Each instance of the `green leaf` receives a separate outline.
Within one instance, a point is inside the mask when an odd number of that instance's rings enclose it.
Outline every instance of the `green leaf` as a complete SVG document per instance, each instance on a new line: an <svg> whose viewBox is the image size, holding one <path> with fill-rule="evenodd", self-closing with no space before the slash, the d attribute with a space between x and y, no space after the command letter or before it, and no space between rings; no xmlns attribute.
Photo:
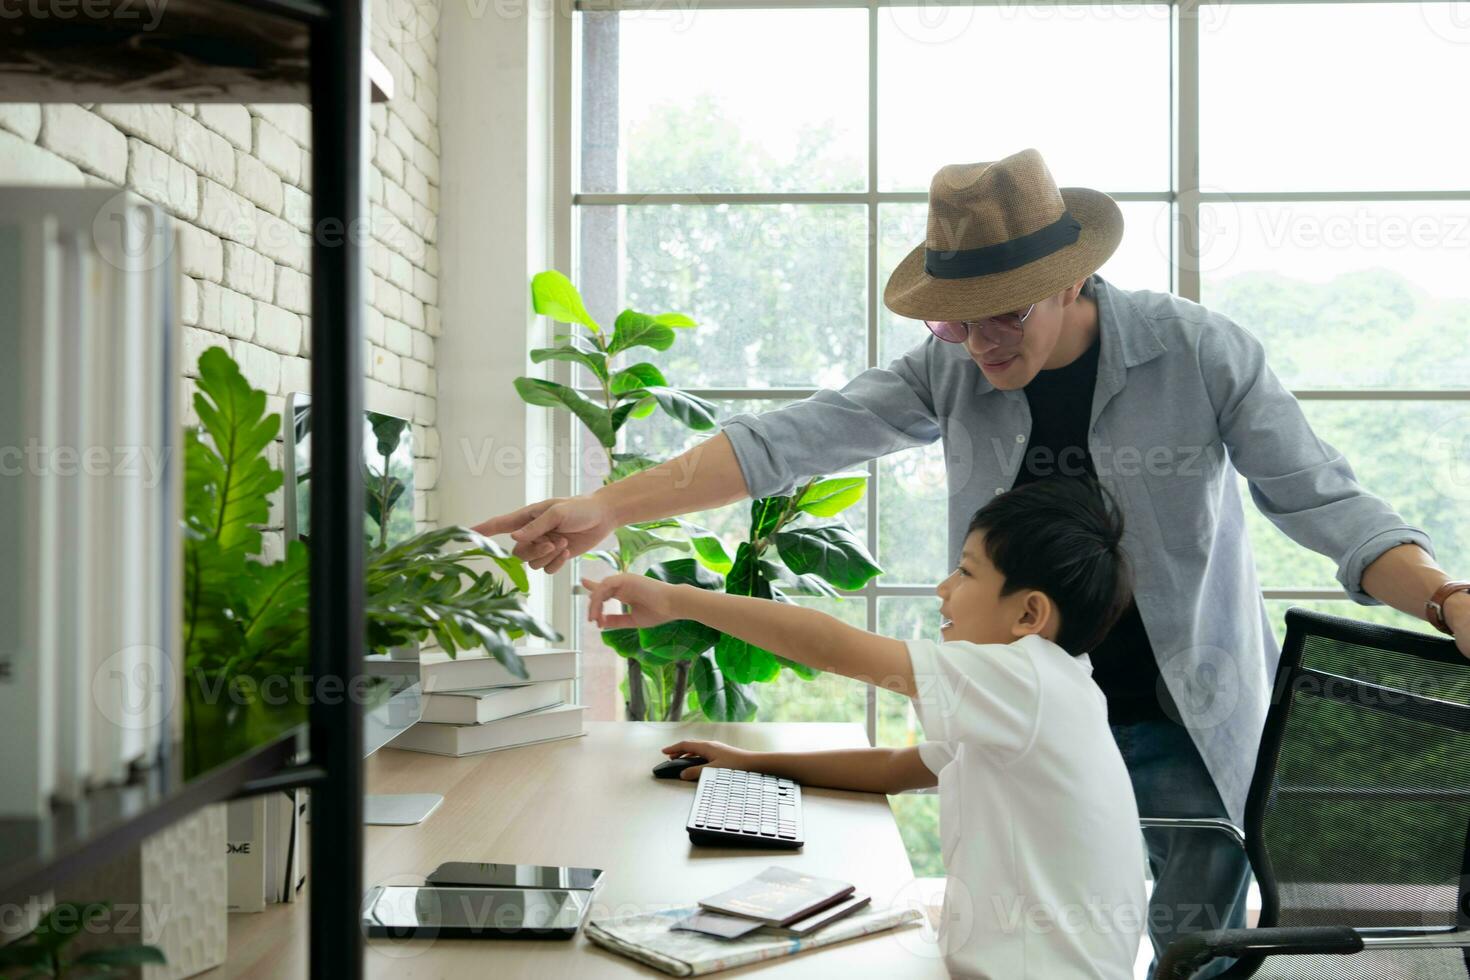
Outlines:
<svg viewBox="0 0 1470 980"><path fill-rule="evenodd" d="M721 635L717 630L693 620L675 620L657 626L638 630L638 644L643 652L640 659L655 663L689 659L713 646Z"/></svg>
<svg viewBox="0 0 1470 980"><path fill-rule="evenodd" d="M638 642L641 649L655 660L669 661L688 659L713 646L720 635L717 630L692 620L676 620L658 626L639 630ZM688 584L711 590L721 590L723 581L689 557L656 563L644 574L659 580L676 584Z"/></svg>
<svg viewBox="0 0 1470 980"><path fill-rule="evenodd" d="M554 321L583 324L595 333L600 332L600 327L586 311L578 291L566 276L554 270L548 270L534 276L531 285L533 304L536 313L551 317Z"/></svg>
<svg viewBox="0 0 1470 980"><path fill-rule="evenodd" d="M639 362L614 373L610 380L610 389L612 394L621 395L635 392L648 386L666 386L667 382L659 368L649 362Z"/></svg>
<svg viewBox="0 0 1470 980"><path fill-rule="evenodd" d="M653 414L656 409L658 404L655 398L649 397L645 397L636 402L630 415L630 417L638 419L646 418Z"/></svg>
<svg viewBox="0 0 1470 980"><path fill-rule="evenodd" d="M776 661L782 666L790 670L804 680L810 680L816 677L821 671L804 664L799 663L779 656L775 656Z"/></svg>
<svg viewBox="0 0 1470 980"><path fill-rule="evenodd" d="M715 651L716 660L726 677L741 683L762 682L774 679L781 669L771 652L732 635L722 634L716 644ZM725 581L725 591L729 594L746 596L769 600L772 596L771 588L749 542L742 542L738 547L734 561Z"/></svg>
<svg viewBox="0 0 1470 980"><path fill-rule="evenodd" d="M426 532L382 552L369 562L366 577L368 638L371 649L383 650L433 636L451 657L461 649L483 648L518 677L525 677L524 666L511 641L518 636L528 634L558 642L560 634L525 610L521 596L509 590L492 572L475 569L471 563L489 557L501 570L520 564L495 542L468 528L451 526Z"/></svg>
<svg viewBox="0 0 1470 980"><path fill-rule="evenodd" d="M619 545L619 554L625 567L630 566L637 558L654 551L664 548L687 552L689 544L681 540L665 538L646 530L631 526L626 526L617 529L614 533Z"/></svg>
<svg viewBox="0 0 1470 980"><path fill-rule="evenodd" d="M264 450L280 433L279 415L265 413L266 399L264 392L252 389L230 356L221 347L211 347L200 356L198 388L194 398L195 410L212 443L190 461L195 464L195 492L189 496L185 520L198 531L217 540L225 551L242 547L248 555L258 553L261 542L256 526L269 521L267 495L280 487L283 479L264 456Z"/></svg>
<svg viewBox="0 0 1470 980"><path fill-rule="evenodd" d="M662 386L647 386L644 390L655 399L664 412L696 431L709 431L717 427L717 407L709 401L679 389Z"/></svg>
<svg viewBox="0 0 1470 980"><path fill-rule="evenodd" d="M771 598L770 584L761 563L757 561L752 546L749 542L740 542L732 566L726 578L725 591L730 594L764 598Z"/></svg>
<svg viewBox="0 0 1470 980"><path fill-rule="evenodd" d="M781 668L774 654L735 636L725 634L720 636L715 647L715 658L725 677L738 683L759 683L774 680Z"/></svg>
<svg viewBox="0 0 1470 980"><path fill-rule="evenodd" d="M642 652L638 644L638 630L634 628L601 630L601 637L604 643L621 656L631 658L639 657Z"/></svg>
<svg viewBox="0 0 1470 980"><path fill-rule="evenodd" d="M836 587L847 590L858 589L881 571L860 541L842 523L822 526L799 528L778 532L774 539L780 556L790 570L799 575L809 573L818 575Z"/></svg>
<svg viewBox="0 0 1470 980"><path fill-rule="evenodd" d="M651 567L644 573L650 577L673 584L687 584L710 590L720 590L724 587L721 577L707 570L690 557L659 562Z"/></svg>
<svg viewBox="0 0 1470 980"><path fill-rule="evenodd" d="M720 538L711 531L697 524L680 520L680 525L689 538L689 543L693 546L695 559L705 567L719 574L727 574L733 564Z"/></svg>
<svg viewBox="0 0 1470 980"><path fill-rule="evenodd" d="M117 967L151 964L166 964L167 960L162 950L154 946L139 944L98 949L82 953L71 961L73 965Z"/></svg>
<svg viewBox="0 0 1470 980"><path fill-rule="evenodd" d="M616 453L612 456L614 463L606 482L614 482L657 465L659 461L643 455L626 453Z"/></svg>
<svg viewBox="0 0 1470 980"><path fill-rule="evenodd" d="M628 309L620 313L616 321L613 336L606 349L609 356L636 346L643 346L658 350L666 350L673 345L675 337L672 327L666 324L658 323L654 317Z"/></svg>
<svg viewBox="0 0 1470 980"><path fill-rule="evenodd" d="M784 496L772 496L751 501L751 526L750 539L754 540L767 537L774 531L791 498Z"/></svg>
<svg viewBox="0 0 1470 980"><path fill-rule="evenodd" d="M768 581L772 584L773 596L778 587L796 595L828 597L842 600L841 594L829 584L815 575L797 575L778 562L761 559L759 563Z"/></svg>
<svg viewBox="0 0 1470 980"><path fill-rule="evenodd" d="M616 406L611 410L610 417L611 423L614 433L620 431L639 403L635 402L626 402Z"/></svg>
<svg viewBox="0 0 1470 980"><path fill-rule="evenodd" d="M253 651L256 666L264 666L266 657L273 663L304 663L308 657L308 633L309 567L307 547L299 541L290 541L283 561L268 564L252 560L246 563L241 589L244 605L244 615L240 622L245 646Z"/></svg>
<svg viewBox="0 0 1470 980"><path fill-rule="evenodd" d="M407 420L372 412L365 413L375 437L377 452L380 457L391 457L398 448L404 431L410 425Z"/></svg>
<svg viewBox="0 0 1470 980"><path fill-rule="evenodd" d="M866 489L867 477L836 477L819 481L810 485L797 501L796 508L819 517L832 517L851 506L861 499Z"/></svg>
<svg viewBox="0 0 1470 980"><path fill-rule="evenodd" d="M569 344L551 348L539 348L531 350L530 357L533 363L542 363L549 360L567 361L584 365L600 380L608 379L606 356L599 351L587 351Z"/></svg>
<svg viewBox="0 0 1470 980"><path fill-rule="evenodd" d="M696 322L686 315L674 312L669 312L655 315L652 318L655 323L675 328L693 328L697 326Z"/></svg>
<svg viewBox="0 0 1470 980"><path fill-rule="evenodd" d="M707 719L715 721L749 721L754 719L758 706L750 690L743 685L726 677L720 669L714 655L706 650L693 662L690 673L691 688L697 695L700 710Z"/></svg>
<svg viewBox="0 0 1470 980"><path fill-rule="evenodd" d="M571 388L554 382L528 377L518 377L513 384L521 398L529 404L547 407L564 407L571 411L605 447L612 447L617 442L610 411L595 404Z"/></svg>

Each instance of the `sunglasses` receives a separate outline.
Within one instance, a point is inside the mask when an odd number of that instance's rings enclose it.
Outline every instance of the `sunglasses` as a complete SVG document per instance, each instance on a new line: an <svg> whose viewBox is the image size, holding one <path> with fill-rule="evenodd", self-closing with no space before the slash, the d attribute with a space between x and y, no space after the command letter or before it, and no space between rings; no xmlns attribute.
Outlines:
<svg viewBox="0 0 1470 980"><path fill-rule="evenodd" d="M964 343L973 329L981 331L982 335L989 331L997 343L1014 342L1023 332L1023 326L1037 305L1033 303L1024 310L1001 314L979 320L941 321L922 321L939 340L951 343Z"/></svg>

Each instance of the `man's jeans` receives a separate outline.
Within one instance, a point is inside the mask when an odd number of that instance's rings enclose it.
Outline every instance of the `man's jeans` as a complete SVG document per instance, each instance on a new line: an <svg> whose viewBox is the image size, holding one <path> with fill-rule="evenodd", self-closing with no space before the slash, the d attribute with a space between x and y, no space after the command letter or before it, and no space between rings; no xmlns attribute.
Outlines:
<svg viewBox="0 0 1470 980"><path fill-rule="evenodd" d="M1180 935L1201 930L1244 927L1250 872L1247 856L1233 840L1218 831L1201 829L1145 830L1145 840L1154 886L1150 900L1148 926L1156 963L1165 948ZM1167 721L1145 721L1111 727L1131 777L1141 817L1227 817L1226 809L1186 729ZM1212 977L1228 968L1233 960L1219 960L1198 978Z"/></svg>

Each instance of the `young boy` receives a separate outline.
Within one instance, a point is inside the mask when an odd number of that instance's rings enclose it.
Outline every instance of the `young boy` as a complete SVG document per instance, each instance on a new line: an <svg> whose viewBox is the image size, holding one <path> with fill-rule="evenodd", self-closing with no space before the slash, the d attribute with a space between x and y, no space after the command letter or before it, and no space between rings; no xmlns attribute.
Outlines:
<svg viewBox="0 0 1470 980"><path fill-rule="evenodd" d="M647 627L675 619L694 619L789 659L884 686L911 697L929 740L915 747L795 752L752 752L712 741L682 741L663 749L670 756L698 755L714 766L777 774L807 785L890 794L939 785L942 851L948 877L940 938L951 974L1005 980L1130 979L1145 911L1142 845L1131 781L1108 727L1104 697L1091 678L1090 650L1126 607L1131 588L1129 569L1120 547L1123 526L1094 483L1059 477L1030 483L998 497L974 514L958 568L938 586L943 641L900 641L859 630L815 610L773 601L722 594L625 573L591 583L589 617L603 628ZM622 614L604 612L608 599L627 604ZM696 779L701 767L690 767L681 778Z"/></svg>

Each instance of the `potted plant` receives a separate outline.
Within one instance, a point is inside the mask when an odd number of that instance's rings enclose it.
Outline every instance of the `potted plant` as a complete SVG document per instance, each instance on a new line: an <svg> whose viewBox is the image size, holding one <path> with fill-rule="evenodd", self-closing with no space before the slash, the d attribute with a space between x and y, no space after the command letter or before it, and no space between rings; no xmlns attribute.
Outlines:
<svg viewBox="0 0 1470 980"><path fill-rule="evenodd" d="M270 464L266 451L280 431L280 416L266 412L266 394L251 387L224 349L213 347L201 354L195 406L203 431L186 431L184 512L185 572L184 628L186 761L194 772L305 721L306 699L290 698L280 705L261 695L265 680L302 677L308 666L308 543L290 541L280 561L261 560L261 525L269 521L269 495L282 485L282 473ZM378 514L380 535L369 542L365 572L366 634L370 651L379 652L432 637L452 657L461 649L484 649L519 677L526 673L511 641L525 633L559 641L559 633L526 611L522 596L529 586L522 563L492 541L465 527L439 527L388 547L382 520L393 495L392 486L367 486L369 515ZM486 558L500 574L482 567Z"/></svg>
<svg viewBox="0 0 1470 980"><path fill-rule="evenodd" d="M645 573L667 580L781 601L792 595L838 595L837 589L858 589L881 571L853 532L836 515L861 499L867 485L864 475L812 479L794 494L753 501L749 532L732 559L717 535L695 523L675 518L632 525L615 531L615 547L589 553L620 572L632 571L638 560L664 549L693 555L656 562ZM515 389L527 403L571 411L603 449L607 463L605 485L660 462L649 457L617 451L624 426L659 409L698 432L716 428L714 405L668 384L659 367L646 361L617 367L614 357L641 346L660 352L674 345L677 330L695 328L695 321L680 313L647 314L625 308L609 334L590 316L571 280L555 270L537 274L530 284L535 311L572 327L574 332L556 336L559 346L530 351L533 363L559 359L583 365L602 389L593 399L571 387L542 379L516 378ZM751 685L774 680L784 667L809 680L816 672L696 623L679 620L650 630L604 630L602 639L628 662L626 714L630 720L679 720L688 709L713 720L749 720L759 707Z"/></svg>

